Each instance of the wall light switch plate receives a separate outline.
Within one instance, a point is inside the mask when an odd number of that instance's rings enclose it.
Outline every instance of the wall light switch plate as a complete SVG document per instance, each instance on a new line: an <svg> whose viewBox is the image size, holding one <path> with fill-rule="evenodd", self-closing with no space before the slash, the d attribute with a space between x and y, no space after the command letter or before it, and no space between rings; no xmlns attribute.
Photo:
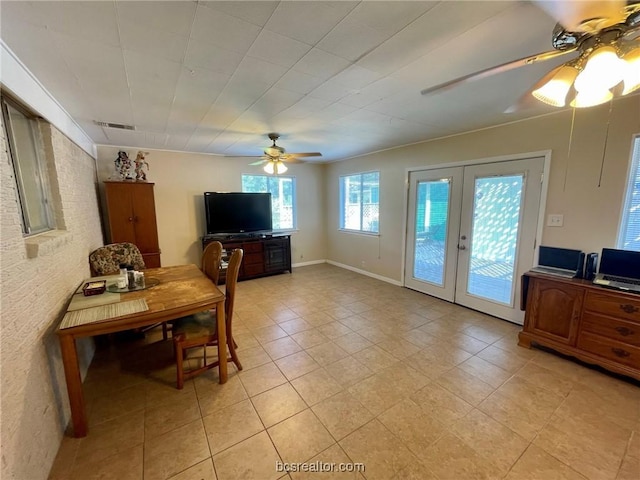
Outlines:
<svg viewBox="0 0 640 480"><path fill-rule="evenodd" d="M547 226L554 227L562 227L563 225L563 215L561 214L549 214L547 218Z"/></svg>

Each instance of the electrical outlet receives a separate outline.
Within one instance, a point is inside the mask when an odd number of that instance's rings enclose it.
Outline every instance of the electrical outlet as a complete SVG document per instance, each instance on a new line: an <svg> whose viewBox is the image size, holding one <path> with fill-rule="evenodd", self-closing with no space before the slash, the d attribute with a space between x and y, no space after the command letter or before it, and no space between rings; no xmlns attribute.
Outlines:
<svg viewBox="0 0 640 480"><path fill-rule="evenodd" d="M561 214L549 214L547 220L547 226L554 227L562 227L563 225L563 215Z"/></svg>

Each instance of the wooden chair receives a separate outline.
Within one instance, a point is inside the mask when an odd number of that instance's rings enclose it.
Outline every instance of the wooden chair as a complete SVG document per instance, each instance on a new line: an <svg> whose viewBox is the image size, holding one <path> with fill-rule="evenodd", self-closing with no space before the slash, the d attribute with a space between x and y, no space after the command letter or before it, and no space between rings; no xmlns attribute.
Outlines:
<svg viewBox="0 0 640 480"><path fill-rule="evenodd" d="M176 320L173 324L172 332L177 370L177 389L183 389L184 381L219 365L218 361L207 363L207 356L206 347L218 344L216 319L210 310ZM239 370L243 369L236 352L236 345L233 339L232 326L234 303L238 274L243 255L243 249L235 249L232 254L227 268L226 279L225 317L226 335L226 343L230 356L227 361L233 361ZM185 372L183 363L187 350L195 347L202 347L204 353L202 366Z"/></svg>
<svg viewBox="0 0 640 480"><path fill-rule="evenodd" d="M207 244L203 252L201 269L212 281L216 285L218 284L222 259L222 255L223 245L218 241L214 241Z"/></svg>
<svg viewBox="0 0 640 480"><path fill-rule="evenodd" d="M223 247L221 243L217 241L214 241L207 244L203 252L201 260L201 271L216 285L218 285L221 265L222 261L222 253ZM175 321L168 321L167 324L172 326ZM210 314L215 314L215 308ZM164 336L164 329L163 334Z"/></svg>

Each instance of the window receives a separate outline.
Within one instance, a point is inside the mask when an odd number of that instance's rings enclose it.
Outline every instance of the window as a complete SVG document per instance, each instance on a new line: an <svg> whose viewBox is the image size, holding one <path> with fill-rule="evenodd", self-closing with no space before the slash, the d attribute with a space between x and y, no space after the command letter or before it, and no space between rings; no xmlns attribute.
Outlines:
<svg viewBox="0 0 640 480"><path fill-rule="evenodd" d="M379 233L379 172L364 173L340 177L340 229L372 233Z"/></svg>
<svg viewBox="0 0 640 480"><path fill-rule="evenodd" d="M45 158L43 152L43 144L37 119L4 97L1 99L4 124L9 151L15 174L23 222L23 230L25 234L30 235L53 229L54 219L49 199L48 178Z"/></svg>
<svg viewBox="0 0 640 480"><path fill-rule="evenodd" d="M272 199L272 218L274 230L290 230L296 228L295 195L295 178L286 176L252 175L242 175L242 192L257 193L267 192L271 193Z"/></svg>
<svg viewBox="0 0 640 480"><path fill-rule="evenodd" d="M618 248L628 250L640 251L640 135L635 137L633 144L633 151L631 165L627 187L626 195L618 241Z"/></svg>

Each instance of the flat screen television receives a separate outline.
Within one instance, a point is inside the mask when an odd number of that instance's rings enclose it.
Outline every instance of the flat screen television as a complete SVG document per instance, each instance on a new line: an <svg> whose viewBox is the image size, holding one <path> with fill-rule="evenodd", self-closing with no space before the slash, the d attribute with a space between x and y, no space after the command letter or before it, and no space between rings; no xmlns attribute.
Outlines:
<svg viewBox="0 0 640 480"><path fill-rule="evenodd" d="M205 192L204 196L207 234L233 234L255 232L267 232L272 230L272 207L270 193L237 193Z"/></svg>

